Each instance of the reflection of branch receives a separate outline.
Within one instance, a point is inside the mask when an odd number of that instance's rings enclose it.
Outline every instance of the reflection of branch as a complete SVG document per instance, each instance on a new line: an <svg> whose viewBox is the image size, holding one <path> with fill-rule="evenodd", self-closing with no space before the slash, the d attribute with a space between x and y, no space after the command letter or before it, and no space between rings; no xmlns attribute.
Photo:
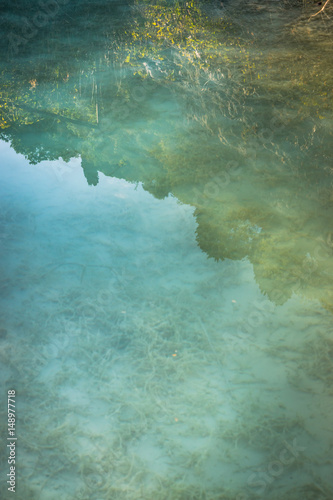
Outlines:
<svg viewBox="0 0 333 500"><path fill-rule="evenodd" d="M314 17L321 13L322 12L323 12L326 6L329 2L331 0L326 0L326 1L323 7L316 13L311 15L310 17Z"/></svg>
<svg viewBox="0 0 333 500"><path fill-rule="evenodd" d="M62 115L45 110L34 108L25 104L21 103L19 104L11 101L10 104L16 108L17 108L31 112L33 114L38 114L47 117L53 117L53 118L72 123L76 125L80 125L91 128L95 128L95 125L88 122L85 122L82 120L66 117ZM0 100L0 102L3 106L5 104L4 101Z"/></svg>
<svg viewBox="0 0 333 500"><path fill-rule="evenodd" d="M23 104L15 105L14 103L14 106L19 107L28 111L39 114L43 116L47 116L52 117L56 119L62 120L66 122L72 123L78 125L80 125L91 128L95 128L95 125L92 124L81 120L71 118L55 113L45 110L43 110L31 107L27 105Z"/></svg>

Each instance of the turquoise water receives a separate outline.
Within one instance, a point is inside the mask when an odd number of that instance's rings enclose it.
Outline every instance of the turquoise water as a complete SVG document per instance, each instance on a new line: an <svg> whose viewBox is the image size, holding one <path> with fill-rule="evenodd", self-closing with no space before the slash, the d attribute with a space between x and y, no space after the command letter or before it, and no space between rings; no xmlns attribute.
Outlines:
<svg viewBox="0 0 333 500"><path fill-rule="evenodd" d="M326 14L308 20L317 7L285 2L249 3L95 2L59 2L8 6L3 17L0 105L0 153L1 159L0 214L1 261L0 364L2 394L15 389L17 424L16 498L24 500L114 500L221 500L329 499L333 498L332 467L333 298L332 207L332 21ZM8 451L1 445L1 495L7 499ZM7 437L5 403L0 413L3 444Z"/></svg>

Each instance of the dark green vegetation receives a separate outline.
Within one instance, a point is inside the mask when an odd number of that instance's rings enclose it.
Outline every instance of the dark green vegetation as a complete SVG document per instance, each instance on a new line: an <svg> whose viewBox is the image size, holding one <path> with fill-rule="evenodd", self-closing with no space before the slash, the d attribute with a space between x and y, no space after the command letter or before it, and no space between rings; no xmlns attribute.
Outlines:
<svg viewBox="0 0 333 500"><path fill-rule="evenodd" d="M219 2L169 2L161 0L134 2L58 2L53 10L22 2L8 6L3 25L0 105L1 137L33 164L49 159L80 157L88 184L98 184L98 172L141 184L158 199L173 193L181 202L194 206L197 223L197 240L202 250L215 259L250 259L262 291L277 304L283 304L294 292L319 299L333 311L333 297L330 288L333 273L332 226L333 193L332 186L332 59L330 4L324 16L319 15L309 21L311 14L317 12L319 6L297 2L228 2L222 7Z"/></svg>

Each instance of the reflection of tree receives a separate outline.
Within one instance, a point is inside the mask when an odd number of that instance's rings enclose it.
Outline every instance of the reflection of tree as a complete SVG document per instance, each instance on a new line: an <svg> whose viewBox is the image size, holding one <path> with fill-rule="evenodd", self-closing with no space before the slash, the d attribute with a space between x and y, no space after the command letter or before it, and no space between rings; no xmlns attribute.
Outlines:
<svg viewBox="0 0 333 500"><path fill-rule="evenodd" d="M155 1L135 5L125 30L115 29L115 22L108 33L104 20L103 30L106 34L99 42L98 50L91 52L91 59L86 60L84 35L82 45L76 39L80 23L73 27L75 34L70 55L33 66L14 60L10 69L3 70L0 103L2 122L1 138L11 142L13 148L34 163L47 159L81 156L83 170L89 184L97 185L99 172L138 183L159 199L172 193L182 202L193 205L197 222L197 240L202 250L215 259L250 259L262 291L277 303L283 303L294 292L317 297L320 283L326 296L330 285L332 261L327 235L331 229L332 198L331 193L332 172L329 165L331 134L321 123L323 109L332 112L328 97L329 77L321 62L313 69L311 61L318 58L318 50L329 50L315 45L311 37L311 50L301 54L307 64L295 60L295 50L290 45L281 61L272 51L260 55L255 51L253 39L239 23L211 16L209 8L202 9L198 2L171 3ZM164 99L173 110L153 108ZM322 76L317 85L315 71ZM55 39L54 52L58 51ZM328 308L333 303L329 297Z"/></svg>

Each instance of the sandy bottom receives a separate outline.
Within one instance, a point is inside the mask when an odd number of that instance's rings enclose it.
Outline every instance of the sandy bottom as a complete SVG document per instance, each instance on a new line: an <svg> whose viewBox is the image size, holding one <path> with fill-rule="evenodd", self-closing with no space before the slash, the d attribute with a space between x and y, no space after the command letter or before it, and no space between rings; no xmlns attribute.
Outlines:
<svg viewBox="0 0 333 500"><path fill-rule="evenodd" d="M259 292L250 262L214 262L201 251L194 240L196 227L192 208L179 204L175 198L156 200L139 186L101 176L98 188L87 187L77 159L68 164L45 162L34 168L2 144L6 159L1 190L1 282L0 378L2 395L12 388L17 391L17 498L24 500L179 499L332 499L332 416L333 346L331 314L316 302L303 301L296 296L278 308ZM7 455L2 445L1 491L6 491ZM6 414L2 404L1 435L6 436Z"/></svg>

